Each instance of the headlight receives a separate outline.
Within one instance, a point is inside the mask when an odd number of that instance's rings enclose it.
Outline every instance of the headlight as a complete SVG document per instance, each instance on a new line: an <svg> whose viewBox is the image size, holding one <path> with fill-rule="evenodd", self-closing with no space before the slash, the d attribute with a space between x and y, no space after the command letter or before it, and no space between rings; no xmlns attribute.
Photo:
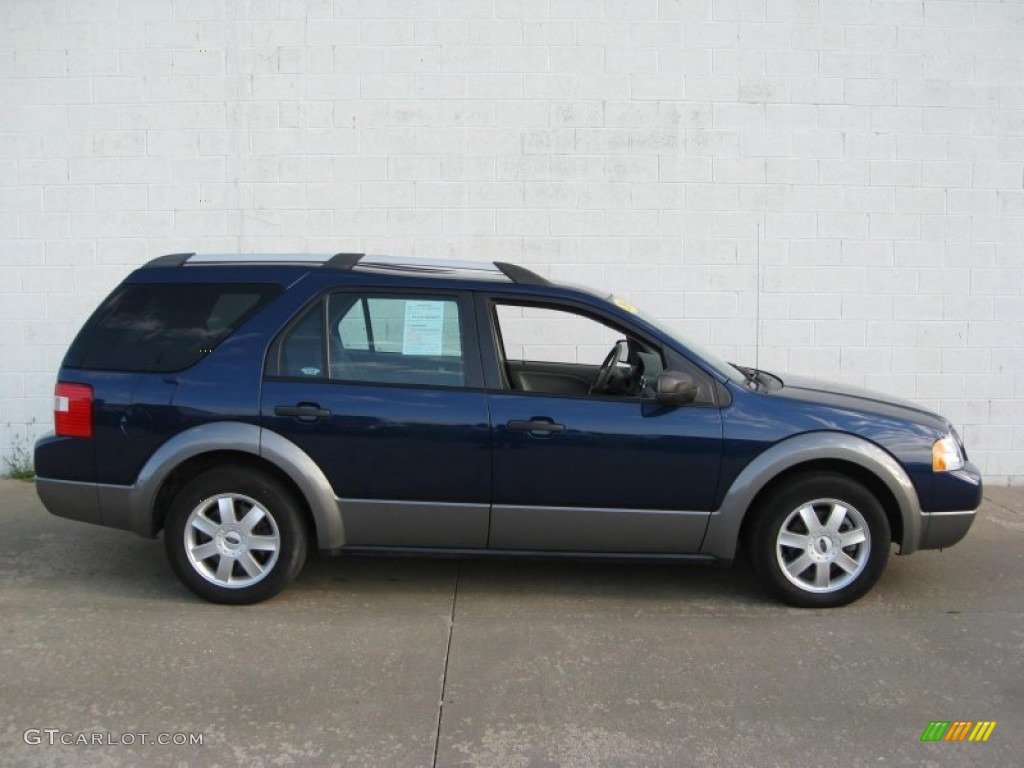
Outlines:
<svg viewBox="0 0 1024 768"><path fill-rule="evenodd" d="M933 466L933 471L940 472L958 470L964 468L964 459L957 440L951 435L947 435L934 442L932 450Z"/></svg>

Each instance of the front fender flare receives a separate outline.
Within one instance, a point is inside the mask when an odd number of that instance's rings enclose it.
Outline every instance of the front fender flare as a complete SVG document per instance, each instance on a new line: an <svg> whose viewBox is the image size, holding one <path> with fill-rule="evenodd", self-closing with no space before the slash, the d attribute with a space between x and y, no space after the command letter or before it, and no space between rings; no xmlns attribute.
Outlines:
<svg viewBox="0 0 1024 768"><path fill-rule="evenodd" d="M800 464L820 460L837 460L855 464L870 472L886 486L896 500L903 525L903 534L899 549L903 555L917 550L923 526L917 493L907 473L894 457L875 443L848 433L823 431L797 435L775 444L751 461L733 482L719 508L710 517L701 552L723 560L734 560L742 523L758 493L779 474Z"/></svg>

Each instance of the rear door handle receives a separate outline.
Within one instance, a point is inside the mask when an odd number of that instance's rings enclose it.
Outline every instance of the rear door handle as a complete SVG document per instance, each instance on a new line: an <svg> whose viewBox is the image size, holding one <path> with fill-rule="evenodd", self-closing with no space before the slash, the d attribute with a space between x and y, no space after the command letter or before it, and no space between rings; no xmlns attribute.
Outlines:
<svg viewBox="0 0 1024 768"><path fill-rule="evenodd" d="M289 406L281 405L275 406L274 411L275 415L286 417L293 417L303 421L313 421L330 416L332 411L321 408L317 403L300 403L298 404Z"/></svg>
<svg viewBox="0 0 1024 768"><path fill-rule="evenodd" d="M524 432L548 434L560 433L565 431L565 426L554 422L550 419L544 418L536 418L528 420L511 420L507 422L507 428L512 431L520 431Z"/></svg>

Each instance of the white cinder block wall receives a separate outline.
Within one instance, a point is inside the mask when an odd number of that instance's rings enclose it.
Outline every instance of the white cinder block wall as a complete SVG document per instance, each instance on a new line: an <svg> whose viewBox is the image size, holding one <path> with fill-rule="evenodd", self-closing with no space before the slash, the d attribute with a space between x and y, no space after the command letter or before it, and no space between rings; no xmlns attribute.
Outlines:
<svg viewBox="0 0 1024 768"><path fill-rule="evenodd" d="M610 287L735 360L866 385L938 408L956 422L991 483L1024 479L1024 2L834 0L6 0L0 6L0 437L5 450L49 427L53 376L72 335L103 295L133 267L162 253L190 250L356 250L523 262L557 278Z"/></svg>

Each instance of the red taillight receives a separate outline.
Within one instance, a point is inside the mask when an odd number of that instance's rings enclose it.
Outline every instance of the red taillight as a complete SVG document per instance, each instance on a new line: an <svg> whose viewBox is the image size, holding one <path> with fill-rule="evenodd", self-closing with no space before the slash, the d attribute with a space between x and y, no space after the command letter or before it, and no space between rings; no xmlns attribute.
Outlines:
<svg viewBox="0 0 1024 768"><path fill-rule="evenodd" d="M91 438L93 433L92 420L93 390L89 385L58 382L55 388L54 419L56 435L61 436Z"/></svg>

